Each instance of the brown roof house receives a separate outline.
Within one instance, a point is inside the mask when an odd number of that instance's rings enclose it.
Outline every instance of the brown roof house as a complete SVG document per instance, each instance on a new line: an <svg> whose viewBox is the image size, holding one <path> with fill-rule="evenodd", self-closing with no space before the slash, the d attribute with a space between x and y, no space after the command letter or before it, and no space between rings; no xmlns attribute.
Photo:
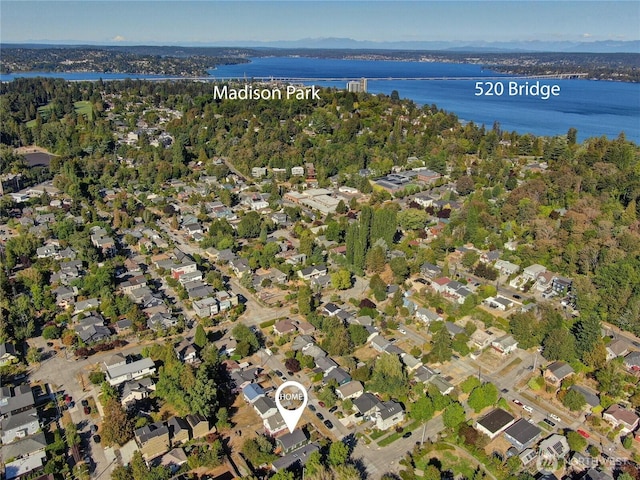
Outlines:
<svg viewBox="0 0 640 480"><path fill-rule="evenodd" d="M137 429L134 432L136 442L144 459L146 460L150 460L159 456L165 453L169 450L170 443L169 428L161 422L156 422Z"/></svg>
<svg viewBox="0 0 640 480"><path fill-rule="evenodd" d="M283 335L295 332L297 329L296 325L293 321L288 319L284 319L276 323L273 328L274 333L278 335Z"/></svg>
<svg viewBox="0 0 640 480"><path fill-rule="evenodd" d="M638 426L640 419L634 412L625 409L619 405L614 404L603 413L603 418L612 424L616 427L622 426L621 433L624 435L634 431Z"/></svg>

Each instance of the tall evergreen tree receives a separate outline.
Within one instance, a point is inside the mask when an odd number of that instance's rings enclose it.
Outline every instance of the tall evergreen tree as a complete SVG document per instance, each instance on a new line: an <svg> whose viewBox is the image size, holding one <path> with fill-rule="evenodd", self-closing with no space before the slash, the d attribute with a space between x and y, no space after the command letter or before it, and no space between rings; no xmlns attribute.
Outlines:
<svg viewBox="0 0 640 480"><path fill-rule="evenodd" d="M582 318L579 323L576 324L574 330L576 350L581 359L584 355L584 354L593 350L594 347L601 337L601 321L595 313L592 313Z"/></svg>

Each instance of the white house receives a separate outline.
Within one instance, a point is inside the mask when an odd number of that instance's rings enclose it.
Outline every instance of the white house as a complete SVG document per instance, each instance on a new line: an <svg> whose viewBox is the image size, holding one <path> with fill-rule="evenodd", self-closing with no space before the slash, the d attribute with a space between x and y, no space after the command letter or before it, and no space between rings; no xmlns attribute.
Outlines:
<svg viewBox="0 0 640 480"><path fill-rule="evenodd" d="M106 374L107 380L113 387L129 380L138 379L142 378L148 375L155 373L155 365L152 359L148 358L142 358L142 359L129 363L112 367L106 369Z"/></svg>
<svg viewBox="0 0 640 480"><path fill-rule="evenodd" d="M404 420L404 412L400 403L389 401L383 403L381 408L375 413L374 418L376 427L380 430L386 430L400 423Z"/></svg>

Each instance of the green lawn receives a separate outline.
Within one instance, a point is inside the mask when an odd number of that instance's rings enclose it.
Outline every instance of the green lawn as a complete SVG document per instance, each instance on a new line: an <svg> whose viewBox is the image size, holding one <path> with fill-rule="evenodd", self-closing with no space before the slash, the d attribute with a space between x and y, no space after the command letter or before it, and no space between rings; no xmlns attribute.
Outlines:
<svg viewBox="0 0 640 480"><path fill-rule="evenodd" d="M84 115L88 120L93 120L93 108L91 102L87 101L79 101L74 103L74 106L76 113ZM42 117L46 119L49 116L51 108L51 104L49 104L38 108L38 111ZM36 121L34 119L27 122L26 125L31 128L35 126Z"/></svg>
<svg viewBox="0 0 640 480"><path fill-rule="evenodd" d="M416 469L424 470L433 456L441 460L443 469L450 469L456 477L461 476L468 478L474 478L475 468L468 460L459 458L452 452L445 451L441 452L428 454L416 462Z"/></svg>

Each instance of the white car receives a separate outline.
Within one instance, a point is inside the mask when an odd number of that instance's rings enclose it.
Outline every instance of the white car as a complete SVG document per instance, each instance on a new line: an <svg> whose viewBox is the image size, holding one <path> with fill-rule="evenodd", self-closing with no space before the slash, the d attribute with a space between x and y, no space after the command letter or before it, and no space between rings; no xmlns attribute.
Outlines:
<svg viewBox="0 0 640 480"><path fill-rule="evenodd" d="M562 421L560 420L562 419L558 416L554 414L549 414L549 417L558 422Z"/></svg>
<svg viewBox="0 0 640 480"><path fill-rule="evenodd" d="M406 332L407 333L405 329L399 328L398 330L401 334L405 334L406 336Z"/></svg>
<svg viewBox="0 0 640 480"><path fill-rule="evenodd" d="M526 411L530 413L534 412L532 407L527 405L523 405L522 408Z"/></svg>

